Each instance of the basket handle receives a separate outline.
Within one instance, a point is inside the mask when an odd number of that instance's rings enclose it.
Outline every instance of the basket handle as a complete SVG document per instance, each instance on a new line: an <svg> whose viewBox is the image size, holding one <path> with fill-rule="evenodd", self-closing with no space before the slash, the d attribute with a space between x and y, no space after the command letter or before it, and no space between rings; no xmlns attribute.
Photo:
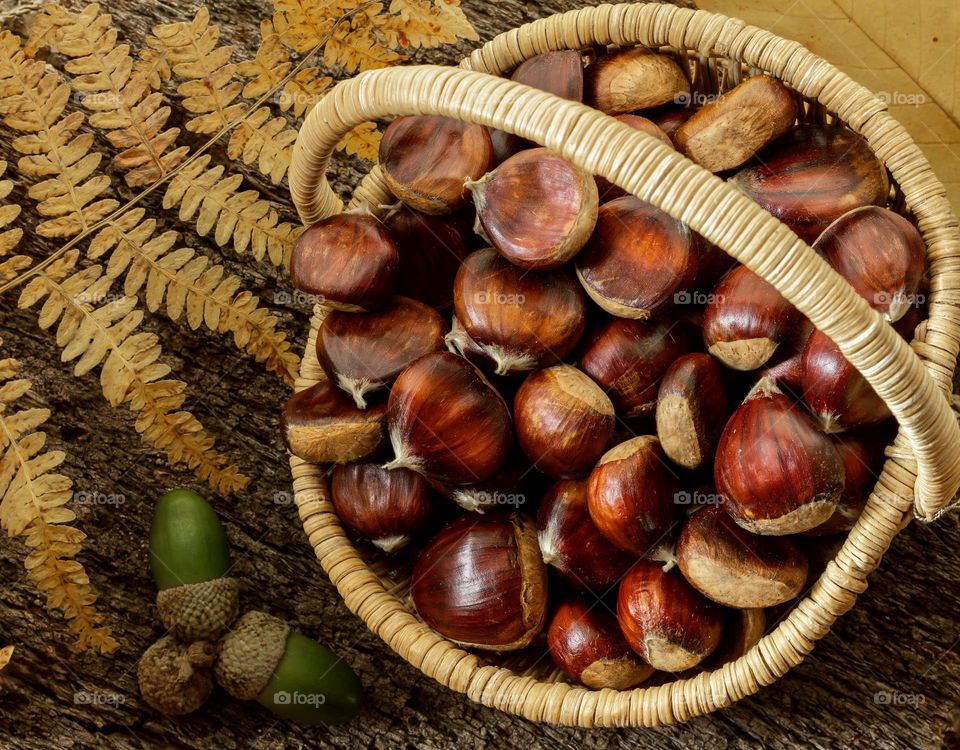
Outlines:
<svg viewBox="0 0 960 750"><path fill-rule="evenodd" d="M684 222L773 285L835 343L887 404L910 444L917 464L914 504L919 516L933 518L952 500L960 486L960 427L944 390L935 382L911 347L833 269L787 227L733 187L654 138L589 107L496 76L441 66L415 66L368 71L337 85L306 117L295 144L289 175L291 195L303 222L308 225L341 211L344 206L325 178L332 152L343 135L361 122L403 115L436 114L499 129L547 146L589 173L599 175Z"/></svg>

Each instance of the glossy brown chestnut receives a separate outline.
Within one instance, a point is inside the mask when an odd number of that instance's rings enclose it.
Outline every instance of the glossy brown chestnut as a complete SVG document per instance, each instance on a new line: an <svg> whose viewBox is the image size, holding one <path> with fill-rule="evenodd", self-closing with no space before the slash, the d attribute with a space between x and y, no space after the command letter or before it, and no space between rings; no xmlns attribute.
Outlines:
<svg viewBox="0 0 960 750"><path fill-rule="evenodd" d="M579 361L580 368L599 384L611 399L620 417L631 418L651 413L655 408L660 380L673 361L690 350L690 341L682 327L662 319L643 321L612 318L597 327L589 336Z"/></svg>
<svg viewBox="0 0 960 750"><path fill-rule="evenodd" d="M362 313L330 312L318 330L316 345L318 360L330 379L353 398L358 408L366 408L368 395L387 387L400 372L415 360L431 352L444 348L445 321L436 310L420 302L404 297L395 297L388 305L372 312Z"/></svg>
<svg viewBox="0 0 960 750"><path fill-rule="evenodd" d="M363 459L377 450L385 440L385 405L377 405L365 410L359 410L346 395L327 380L292 395L284 407L282 415L282 432L289 451L300 458L317 463L341 463Z"/></svg>
<svg viewBox="0 0 960 750"><path fill-rule="evenodd" d="M379 160L385 182L396 197L412 208L428 214L447 214L468 204L468 195L463 186L464 181L478 179L493 166L493 149L489 134L485 127L438 116L397 117L385 130L379 148Z"/></svg>
<svg viewBox="0 0 960 750"><path fill-rule="evenodd" d="M657 439L653 436L639 436L616 446L603 455L588 479L588 507L591 519L604 536L620 550L638 556L652 556L660 553L663 547L671 542L670 533L677 517L678 505L678 483L669 466Z"/></svg>
<svg viewBox="0 0 960 750"><path fill-rule="evenodd" d="M613 434L615 423L614 407L609 398L597 384L581 371L571 366L562 364L534 372L528 376L519 389L514 400L514 417L517 439L523 451L539 470L554 478L573 478L586 476L606 449Z"/></svg>
<svg viewBox="0 0 960 750"><path fill-rule="evenodd" d="M501 396L471 364L450 352L436 352L422 357L403 371L392 386L387 406L387 423L395 457L386 468L407 468L451 484L472 484L494 476L504 463L512 441L511 421L508 409Z"/></svg>
<svg viewBox="0 0 960 750"><path fill-rule="evenodd" d="M719 645L700 665L705 670L713 670L740 658L756 645L765 633L767 617L763 609L727 609L724 613L723 635Z"/></svg>
<svg viewBox="0 0 960 750"><path fill-rule="evenodd" d="M465 510L478 513L484 513L493 510L516 510L524 508L534 500L530 490L532 466L518 451L513 451L499 471L488 479L468 485L451 485L433 482L435 488Z"/></svg>
<svg viewBox="0 0 960 750"><path fill-rule="evenodd" d="M292 253L290 263L290 278L293 286L303 292L321 297L320 301L333 308L352 311L371 309L383 304L392 297L396 288L399 262L398 249L389 232L379 220L369 213L356 212L339 214L312 225L301 234Z"/></svg>
<svg viewBox="0 0 960 750"><path fill-rule="evenodd" d="M529 644L542 630L546 621L547 570L540 557L533 522L521 515L496 513L482 516L472 515L463 516L443 528L420 555L411 577L410 592L418 614L431 627L442 635L463 646L500 651L516 650Z"/></svg>
<svg viewBox="0 0 960 750"><path fill-rule="evenodd" d="M819 330L815 330L808 340L803 352L801 361L802 381L802 396L806 404L818 418L822 429L829 433L876 424L890 418L890 410L859 371L846 359L832 340Z"/></svg>
<svg viewBox="0 0 960 750"><path fill-rule="evenodd" d="M656 138L665 145L673 148L673 141L654 123L645 117L631 114L622 114L614 118L633 128ZM595 179L600 201L604 203L628 195L626 191L598 175Z"/></svg>
<svg viewBox="0 0 960 750"><path fill-rule="evenodd" d="M540 54L525 61L510 75L513 81L545 91L569 100L580 102L583 100L583 61L579 52L570 50L561 50ZM503 131L491 129L490 134L497 163L532 144L517 136Z"/></svg>
<svg viewBox="0 0 960 750"><path fill-rule="evenodd" d="M862 512L870 493L877 482L882 469L884 458L884 447L887 440L882 429L878 435L872 435L869 439L853 434L845 434L834 437L834 445L843 463L845 479L844 488L834 514L822 524L804 533L808 535L819 536L842 533L850 530Z"/></svg>
<svg viewBox="0 0 960 750"><path fill-rule="evenodd" d="M793 94L777 79L766 75L757 75L746 79L735 87L704 106L681 125L673 137L679 151L711 172L720 172L740 167L771 141L786 133L794 124L797 116L797 103Z"/></svg>
<svg viewBox="0 0 960 750"><path fill-rule="evenodd" d="M659 388L656 412L657 434L664 452L675 463L685 468L694 469L705 465L712 461L718 439L731 410L722 368L716 360L708 354L693 353L682 356L674 362L664 375Z"/></svg>
<svg viewBox="0 0 960 750"><path fill-rule="evenodd" d="M737 266L722 278L708 299L703 318L703 336L709 352L727 366L737 370L751 370L759 367L769 360L781 343L788 338L801 319L801 313L771 285L744 266Z"/></svg>
<svg viewBox="0 0 960 750"><path fill-rule="evenodd" d="M668 672L679 672L696 666L714 651L720 643L723 632L724 610L703 596L687 583L677 570L664 571L660 564L641 559L634 564L621 583L618 594L618 618L621 629L628 643L637 654L654 668Z"/></svg>
<svg viewBox="0 0 960 750"><path fill-rule="evenodd" d="M549 269L558 267L574 256L588 240L597 220L598 202L597 186L594 178L547 148L526 149L507 159L495 169L476 181L465 183L473 195L479 228L501 255L515 265L530 269Z"/></svg>
<svg viewBox="0 0 960 750"><path fill-rule="evenodd" d="M657 125L673 142L676 132L699 108L686 104L677 104L671 103L639 113Z"/></svg>
<svg viewBox="0 0 960 750"><path fill-rule="evenodd" d="M632 196L626 196L609 202L600 207L594 233L575 260L578 277L589 295L601 308L618 317L645 319L658 310L676 301L675 296L687 290L696 278L698 255L694 237L689 227L648 203Z"/></svg>
<svg viewBox="0 0 960 750"><path fill-rule="evenodd" d="M835 270L848 281L857 293L891 322L899 320L918 301L918 291L926 269L925 246L919 231L907 219L888 209L876 206L865 206L846 213L829 226L818 239L814 246Z"/></svg>
<svg viewBox="0 0 960 750"><path fill-rule="evenodd" d="M546 563L556 569L563 578L578 589L601 595L615 585L633 562L633 556L612 547L589 516L587 482L583 480L563 480L553 485L542 498L537 513L538 539L542 556Z"/></svg>
<svg viewBox="0 0 960 750"><path fill-rule="evenodd" d="M608 114L620 114L677 101L690 92L689 82L680 66L670 57L655 53L643 47L636 47L598 58L586 68L584 100L587 104Z"/></svg>
<svg viewBox="0 0 960 750"><path fill-rule="evenodd" d="M695 301L691 294L691 300L705 305L711 298L709 295L722 277L737 265L736 261L720 247L711 243L698 234L694 235L699 249L698 272L692 288L702 293Z"/></svg>
<svg viewBox="0 0 960 750"><path fill-rule="evenodd" d="M525 371L555 363L569 354L582 336L585 327L586 301L582 291L570 272L565 269L549 271L525 271L505 260L494 249L485 249L474 253L465 260L456 278L454 288L454 307L457 318L471 339L485 347L485 351L497 361L496 374Z"/></svg>
<svg viewBox="0 0 960 750"><path fill-rule="evenodd" d="M416 211L400 203L383 220L398 247L400 259L397 290L399 294L419 301L436 309L444 309L452 306L452 285L460 264L474 249L473 218L470 212L460 212L446 216L433 216Z"/></svg>
<svg viewBox="0 0 960 750"><path fill-rule="evenodd" d="M807 318L802 317L800 323L764 366L755 371L756 383L762 379L767 378L782 390L791 394L801 394L803 386L802 381L802 361L803 351L811 335L815 329Z"/></svg>
<svg viewBox="0 0 960 750"><path fill-rule="evenodd" d="M882 205L886 202L889 186L886 169L873 153L865 140L855 133L843 127L806 124L796 127L761 151L755 163L747 166L730 179L731 183L783 222L808 243L813 243L828 225L851 209L868 205Z"/></svg>
<svg viewBox="0 0 960 750"><path fill-rule="evenodd" d="M471 338L455 315L452 318L451 328L444 338L448 351L460 355L477 367L492 374L501 368L498 358L501 354L496 347L488 347L477 342Z"/></svg>
<svg viewBox="0 0 960 750"><path fill-rule="evenodd" d="M368 540L386 552L392 552L406 546L414 534L426 526L431 514L431 489L420 474L401 469L389 471L374 463L358 463L338 466L333 470L330 486L332 504L340 520L360 537Z"/></svg>
<svg viewBox="0 0 960 750"><path fill-rule="evenodd" d="M592 689L605 689L626 690L641 683L653 673L653 668L637 657L624 638L616 618L602 602L589 606L581 598L572 598L561 603L554 614L547 631L547 642L550 653L557 666L573 679Z"/></svg>
<svg viewBox="0 0 960 750"><path fill-rule="evenodd" d="M843 465L829 437L818 429L812 418L767 380L761 380L727 422L719 442L714 467L715 488L725 497L724 507L739 525L757 534L782 535L797 533L813 528L829 518L836 508L844 485Z"/></svg>
<svg viewBox="0 0 960 750"><path fill-rule="evenodd" d="M802 591L807 577L807 559L801 549L789 538L757 535L739 526L721 506L701 508L688 518L680 534L676 548L678 567L688 582L711 600L735 608L763 608L781 604L794 598Z"/></svg>

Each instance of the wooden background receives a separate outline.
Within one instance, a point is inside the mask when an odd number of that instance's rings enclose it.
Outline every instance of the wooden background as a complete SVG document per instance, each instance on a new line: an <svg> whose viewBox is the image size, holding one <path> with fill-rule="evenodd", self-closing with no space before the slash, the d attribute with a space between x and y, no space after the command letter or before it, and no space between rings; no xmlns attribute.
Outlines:
<svg viewBox="0 0 960 750"><path fill-rule="evenodd" d="M34 313L14 312L15 294L0 300L4 356L19 356L35 385L29 405L50 407L55 414L47 428L53 445L68 451L67 473L75 478L76 490L123 496L121 505L78 506L79 524L90 536L80 557L100 594L99 604L123 645L114 658L72 654L63 624L43 608L41 597L24 576L20 542L0 539L0 644L16 644L14 659L0 678L0 747L5 748L443 748L666 748L861 748L873 750L960 748L960 658L958 652L960 597L960 530L956 514L932 526L913 524L896 541L861 602L795 671L773 687L725 711L678 726L652 730L581 730L537 725L481 707L435 683L398 658L345 609L311 553L291 500L287 459L278 435L277 416L287 389L210 333L193 332L155 316L144 326L159 333L167 359L190 384L193 410L254 481L247 493L215 503L227 526L244 589L243 606L267 610L337 650L359 674L366 688L366 705L360 719L343 728L303 728L279 722L257 705L237 703L219 691L196 715L175 721L159 717L139 700L135 675L136 659L162 632L155 615L147 552L148 523L154 501L165 489L190 481L188 475L172 471L136 438L128 412L106 408L93 375L75 380L61 364L50 334L38 330ZM575 5L567 0L545 2L464 0L464 7L484 41L513 26ZM189 1L107 0L104 4L135 49L149 25L190 18L196 7ZM216 0L209 4L212 21L224 25L225 40L251 53L256 47L259 18L268 12L267 2ZM300 342L307 333L307 310L272 303L274 293L289 287L261 266L239 264L228 255L228 267L282 317L287 330ZM21 0L0 0L1 24L16 30L37 6ZM344 159L338 166L341 188L355 184L362 165ZM252 185L290 209L285 194L248 174ZM454 62L468 47L427 55L431 61ZM0 129L0 159L6 155L8 134ZM84 701L92 693L109 701L93 706ZM203 246L189 230L183 233L187 243ZM168 213L153 213L176 229ZM51 249L35 244L37 255Z"/></svg>

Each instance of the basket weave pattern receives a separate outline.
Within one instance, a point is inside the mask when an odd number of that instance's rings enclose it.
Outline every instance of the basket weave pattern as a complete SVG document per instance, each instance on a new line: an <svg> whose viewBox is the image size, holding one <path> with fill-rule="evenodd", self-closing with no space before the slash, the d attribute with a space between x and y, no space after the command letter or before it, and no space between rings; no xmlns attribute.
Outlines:
<svg viewBox="0 0 960 750"><path fill-rule="evenodd" d="M798 663L866 588L866 579L912 511L929 521L950 504L960 483L960 428L948 402L960 339L960 231L941 186L918 148L873 95L800 45L723 16L669 6L635 4L589 8L544 19L500 35L462 62L460 69L430 66L371 71L341 84L312 111L300 131L290 172L291 191L303 222L312 223L344 209L324 178L329 158L341 135L361 121L410 114L439 114L502 129L549 147L589 172L600 175L680 219L767 280L835 342L887 403L902 428L865 510L837 556L805 598L747 654L717 670L658 686L622 691L586 689L489 664L441 637L412 614L404 582L382 581L346 537L328 499L323 468L291 457L295 496L303 526L322 565L350 609L401 656L429 676L479 702L535 720L583 726L652 726L684 720L723 707L768 685ZM584 106L489 75L507 73L525 59L547 51L639 44L672 53L693 69L694 91L714 94L736 84L742 76L763 70L785 82L809 102L806 119L837 118L864 137L892 174L899 204L915 217L926 244L931 281L930 314L912 345L906 344L809 246L743 195L655 139ZM377 208L394 201L376 166L353 194L350 205ZM325 377L316 359L315 342L324 309L317 307L296 388L306 388Z"/></svg>

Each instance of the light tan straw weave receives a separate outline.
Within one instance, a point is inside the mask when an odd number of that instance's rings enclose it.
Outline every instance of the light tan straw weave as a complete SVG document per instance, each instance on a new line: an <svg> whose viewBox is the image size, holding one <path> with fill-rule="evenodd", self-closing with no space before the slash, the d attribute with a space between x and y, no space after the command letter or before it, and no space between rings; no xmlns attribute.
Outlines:
<svg viewBox="0 0 960 750"><path fill-rule="evenodd" d="M886 113L884 103L799 44L723 16L662 5L629 4L586 8L537 21L499 36L464 60L460 68L414 67L370 71L338 85L307 117L296 144L290 175L291 192L303 222L310 224L344 208L324 178L330 155L343 134L362 121L414 114L439 114L502 129L549 147L589 172L600 175L680 219L774 285L836 343L884 399L900 423L900 432L863 514L836 557L807 596L745 656L712 672L654 687L623 691L583 689L564 682L561 675L517 660L492 662L463 650L428 628L412 612L405 582L376 574L384 566L361 557L344 533L327 497L324 468L291 458L295 495L303 525L322 565L350 609L399 654L429 676L483 704L535 720L583 726L650 726L681 721L725 706L771 683L798 664L867 586L866 579L912 511L929 521L951 504L960 484L960 429L949 400L960 335L960 233L943 188L909 135ZM834 271L788 229L740 193L656 140L589 108L491 75L508 72L529 57L555 49L583 50L641 44L675 55L693 74L694 92L711 95L735 85L743 76L766 71L799 92L808 104L804 120L840 120L864 137L892 173L896 205L916 219L927 246L931 284L930 315L910 348ZM394 201L375 167L354 193L351 203L375 210ZM315 338L324 310L317 308L296 388L306 388L324 377L316 359Z"/></svg>

